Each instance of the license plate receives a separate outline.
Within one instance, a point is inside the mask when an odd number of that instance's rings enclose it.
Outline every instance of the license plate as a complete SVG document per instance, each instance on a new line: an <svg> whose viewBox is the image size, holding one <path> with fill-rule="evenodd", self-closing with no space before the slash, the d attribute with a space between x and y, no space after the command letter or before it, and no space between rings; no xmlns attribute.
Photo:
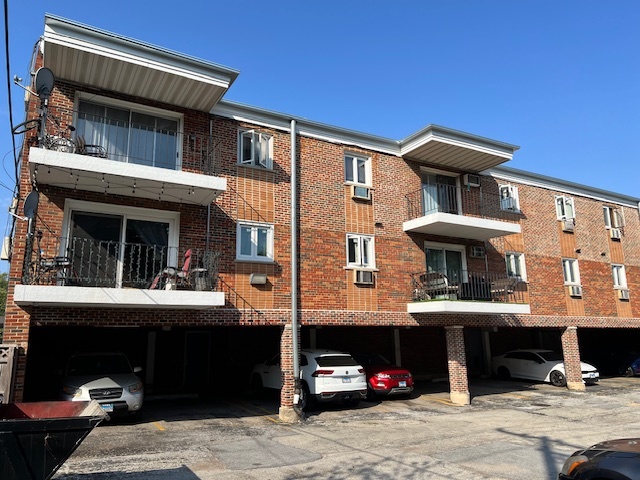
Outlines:
<svg viewBox="0 0 640 480"><path fill-rule="evenodd" d="M399 381L398 384L399 387L406 387L406 381Z"/></svg>
<svg viewBox="0 0 640 480"><path fill-rule="evenodd" d="M100 404L101 408L106 412L113 412L113 404Z"/></svg>
<svg viewBox="0 0 640 480"><path fill-rule="evenodd" d="M351 383L351 378L349 377L343 377L342 379L342 383Z"/></svg>

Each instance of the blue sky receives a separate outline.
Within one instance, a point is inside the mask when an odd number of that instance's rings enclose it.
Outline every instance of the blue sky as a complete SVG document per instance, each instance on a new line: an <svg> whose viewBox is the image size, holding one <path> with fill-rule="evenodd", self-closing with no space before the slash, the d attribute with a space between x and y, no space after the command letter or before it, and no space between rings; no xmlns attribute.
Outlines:
<svg viewBox="0 0 640 480"><path fill-rule="evenodd" d="M638 197L640 193L635 182L640 173L640 2L636 0L595 1L517 0L381 1L377 0L237 2L194 1L182 3L157 1L153 3L113 0L104 4L59 0L55 2L20 2L8 0L10 74L28 78L28 66L33 46L42 33L47 12L239 70L241 74L226 95L228 99L321 122L399 140L432 123L521 146L509 166ZM13 188L12 149L5 78L0 89L0 148L4 169L0 169L0 183ZM23 91L11 82L14 124L24 120ZM0 223L6 224L6 208L10 204L11 191L0 187Z"/></svg>

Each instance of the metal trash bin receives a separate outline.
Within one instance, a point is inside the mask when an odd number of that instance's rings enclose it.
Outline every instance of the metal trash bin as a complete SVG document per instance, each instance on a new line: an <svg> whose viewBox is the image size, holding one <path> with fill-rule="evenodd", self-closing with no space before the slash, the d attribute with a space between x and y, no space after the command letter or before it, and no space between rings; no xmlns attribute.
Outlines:
<svg viewBox="0 0 640 480"><path fill-rule="evenodd" d="M93 428L108 416L95 400L79 402L61 401L22 403L11 403L0 406L0 478L4 480L49 480L76 449Z"/></svg>

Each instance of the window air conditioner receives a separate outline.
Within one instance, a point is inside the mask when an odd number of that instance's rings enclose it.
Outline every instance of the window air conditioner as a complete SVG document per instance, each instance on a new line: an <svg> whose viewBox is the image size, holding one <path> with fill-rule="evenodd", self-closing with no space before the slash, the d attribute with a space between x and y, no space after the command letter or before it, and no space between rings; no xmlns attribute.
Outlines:
<svg viewBox="0 0 640 480"><path fill-rule="evenodd" d="M479 187L480 185L480 177L479 175L471 174L464 174L463 177L463 184L466 186L475 187Z"/></svg>
<svg viewBox="0 0 640 480"><path fill-rule="evenodd" d="M618 295L619 299L624 300L629 300L630 296L630 293L629 289L621 289L619 290L618 291Z"/></svg>
<svg viewBox="0 0 640 480"><path fill-rule="evenodd" d="M358 185L352 185L352 198L368 200L372 199L371 198L371 189L367 187L365 187Z"/></svg>
<svg viewBox="0 0 640 480"><path fill-rule="evenodd" d="M612 239L616 240L620 240L621 238L621 230L618 228L611 228L610 231L610 235Z"/></svg>
<svg viewBox="0 0 640 480"><path fill-rule="evenodd" d="M484 257L486 253L485 248L484 246L471 246L470 253L470 257L475 258L482 258Z"/></svg>
<svg viewBox="0 0 640 480"><path fill-rule="evenodd" d="M575 223L575 219L573 218L568 218L563 220L562 228L564 232L574 232Z"/></svg>
<svg viewBox="0 0 640 480"><path fill-rule="evenodd" d="M373 272L366 270L354 270L354 283L359 284L373 284Z"/></svg>
<svg viewBox="0 0 640 480"><path fill-rule="evenodd" d="M582 297L582 287L580 286L575 285L569 287L569 293L571 297Z"/></svg>

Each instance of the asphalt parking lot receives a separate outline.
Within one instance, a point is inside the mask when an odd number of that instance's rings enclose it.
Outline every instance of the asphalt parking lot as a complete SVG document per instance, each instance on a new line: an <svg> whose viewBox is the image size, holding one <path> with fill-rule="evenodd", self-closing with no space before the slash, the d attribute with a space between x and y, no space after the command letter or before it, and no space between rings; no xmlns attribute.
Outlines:
<svg viewBox="0 0 640 480"><path fill-rule="evenodd" d="M548 385L514 381L480 380L471 384L472 401L470 406L454 406L448 401L447 384L420 383L411 398L362 403L353 410L331 405L309 414L307 420L297 425L278 422L278 397L256 399L251 397L216 399L160 399L147 402L142 420L135 422L108 422L96 427L54 476L56 480L96 480L325 479L517 479L540 480L555 479L566 457L577 449L607 439L640 436L640 378L605 378L582 394Z"/></svg>

